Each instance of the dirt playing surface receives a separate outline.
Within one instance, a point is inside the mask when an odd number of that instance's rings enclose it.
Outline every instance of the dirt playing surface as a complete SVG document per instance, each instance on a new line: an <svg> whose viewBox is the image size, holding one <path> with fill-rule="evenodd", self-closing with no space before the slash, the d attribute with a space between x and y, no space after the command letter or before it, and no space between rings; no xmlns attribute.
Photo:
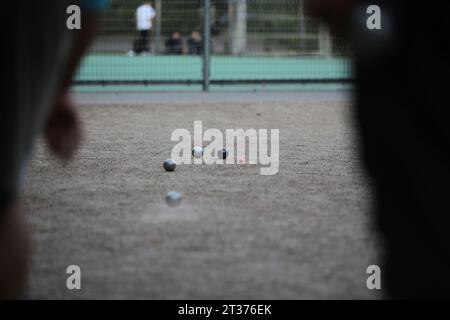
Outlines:
<svg viewBox="0 0 450 320"><path fill-rule="evenodd" d="M370 218L368 186L364 180L364 172L358 164L358 154L351 122L351 106L345 102L299 102L193 103L187 102L159 103L143 105L82 105L80 109L85 129L85 140L76 158L69 164L63 165L50 156L41 142L37 145L24 190L25 208L32 225L35 248L29 284L29 297L34 298L115 298L223 299L378 298L379 294L366 288L366 267L381 263ZM169 157L174 143L169 140L174 129L183 128L193 131L194 120L202 120L204 129L217 128L224 132L228 128L280 129L280 172L274 176L259 176L259 165L181 165L175 172L167 173L162 168L162 162ZM66 267L73 264L82 268L82 291L69 291L66 287ZM165 204L164 195L171 190L182 192L184 197L180 207L170 208Z"/></svg>

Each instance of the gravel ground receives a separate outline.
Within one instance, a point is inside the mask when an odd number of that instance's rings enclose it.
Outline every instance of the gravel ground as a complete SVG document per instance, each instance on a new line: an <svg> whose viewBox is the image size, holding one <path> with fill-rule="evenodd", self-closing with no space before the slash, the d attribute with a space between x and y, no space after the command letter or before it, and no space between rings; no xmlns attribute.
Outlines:
<svg viewBox="0 0 450 320"><path fill-rule="evenodd" d="M363 171L358 164L358 154L351 124L351 106L345 101L268 102L248 100L242 103L222 102L194 103L188 101L175 103L165 102L138 105L121 102L95 105L84 102L80 109L85 128L84 143L77 157L69 164L62 164L49 155L41 141L37 144L24 190L24 202L32 227L35 247L29 285L29 298L73 298L248 299L271 299L380 298L379 294L366 288L366 266L381 263L369 213L370 194ZM175 128L185 128L193 132L193 120L202 120L204 129L251 128L280 129L280 172L274 176L260 176L258 165L181 165L172 173L167 173L161 168L162 161L169 157L174 143L169 140ZM82 291L66 290L66 268L73 263L82 268ZM184 193L183 203L172 209L165 204L164 195L169 189Z"/></svg>

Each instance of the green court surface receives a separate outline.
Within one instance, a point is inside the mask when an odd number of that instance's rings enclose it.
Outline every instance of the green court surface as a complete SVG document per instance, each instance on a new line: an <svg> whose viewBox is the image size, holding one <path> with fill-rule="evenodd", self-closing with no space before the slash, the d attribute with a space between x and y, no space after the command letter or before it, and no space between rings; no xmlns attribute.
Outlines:
<svg viewBox="0 0 450 320"><path fill-rule="evenodd" d="M347 79L352 76L351 65L348 59L328 57L273 57L211 56L211 80L215 81L226 80L260 80L265 81L288 80L300 80ZM84 59L77 76L77 80L84 81L197 81L202 80L202 59L198 56L156 56L152 55L144 56L109 55L91 54Z"/></svg>

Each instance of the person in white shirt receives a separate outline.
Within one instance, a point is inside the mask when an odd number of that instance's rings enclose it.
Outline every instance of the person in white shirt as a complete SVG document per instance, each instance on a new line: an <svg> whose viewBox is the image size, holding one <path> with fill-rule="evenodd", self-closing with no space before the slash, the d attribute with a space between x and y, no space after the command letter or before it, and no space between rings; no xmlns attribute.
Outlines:
<svg viewBox="0 0 450 320"><path fill-rule="evenodd" d="M152 6L150 2L146 2L137 8L136 13L136 24L138 33L138 37L135 42L134 46L134 50L136 54L144 53L148 53L150 50L150 32L153 26L153 20L156 15L156 13Z"/></svg>

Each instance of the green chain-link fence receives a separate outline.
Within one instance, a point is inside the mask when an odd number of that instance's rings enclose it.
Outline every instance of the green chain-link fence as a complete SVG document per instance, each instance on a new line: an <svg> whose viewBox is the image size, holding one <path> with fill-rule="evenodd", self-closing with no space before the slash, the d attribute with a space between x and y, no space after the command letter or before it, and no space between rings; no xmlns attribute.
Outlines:
<svg viewBox="0 0 450 320"><path fill-rule="evenodd" d="M117 0L112 2L105 15L97 37L79 70L76 84L201 84L207 80L211 83L223 84L234 83L296 83L319 82L345 82L351 80L352 74L349 59L350 47L338 39L333 39L324 25L317 20L307 16L304 11L303 0L155 0L150 2L131 0ZM148 31L138 29L137 19L144 19L149 12L154 12L151 27ZM152 10L142 10L141 5L151 4ZM205 19L209 20L209 28L205 27ZM205 10L205 5L209 6L209 10Z"/></svg>

